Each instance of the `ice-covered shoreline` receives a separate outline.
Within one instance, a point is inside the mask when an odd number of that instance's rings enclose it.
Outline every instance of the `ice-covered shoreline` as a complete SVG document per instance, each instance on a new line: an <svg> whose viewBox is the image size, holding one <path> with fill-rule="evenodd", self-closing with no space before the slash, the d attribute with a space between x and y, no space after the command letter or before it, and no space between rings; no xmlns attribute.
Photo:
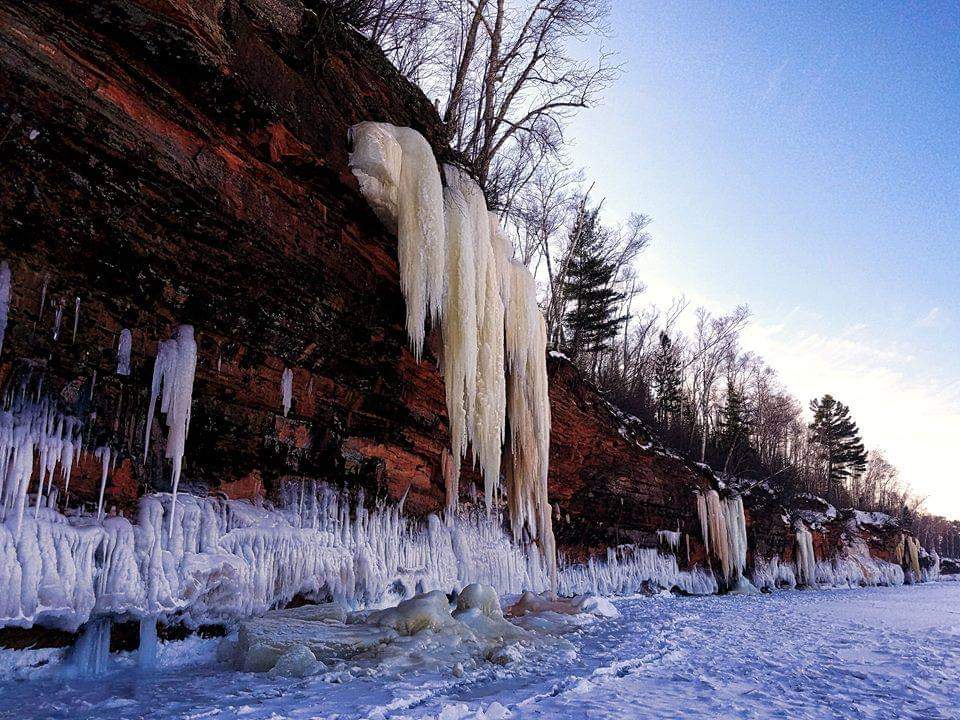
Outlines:
<svg viewBox="0 0 960 720"><path fill-rule="evenodd" d="M770 594L761 596L649 597L619 598L614 603L623 616L582 624L562 636L570 648L525 657L510 665L486 664L459 676L451 671L426 670L392 677L374 674L316 676L302 679L239 672L216 660L217 640L192 639L161 644L159 669L146 675L137 670L135 653L117 654L110 674L95 680L59 677L56 666L20 672L21 681L0 680L0 692L5 698L0 717L113 718L215 717L220 718L378 718L557 717L808 718L917 717L947 720L960 699L953 677L960 664L956 624L943 609L960 602L960 584L932 583L912 587ZM4 651L0 662L7 662L11 651Z"/></svg>

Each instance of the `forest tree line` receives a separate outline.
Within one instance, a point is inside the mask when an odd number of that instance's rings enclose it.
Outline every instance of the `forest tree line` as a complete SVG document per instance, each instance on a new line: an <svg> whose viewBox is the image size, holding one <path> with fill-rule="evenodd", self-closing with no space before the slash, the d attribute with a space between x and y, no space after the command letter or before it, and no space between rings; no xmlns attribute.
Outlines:
<svg viewBox="0 0 960 720"><path fill-rule="evenodd" d="M316 3L316 12L334 12L378 44L401 72L420 85L442 114L447 139L484 189L489 204L515 234L516 254L537 276L551 346L567 355L613 404L645 421L664 442L745 487L764 482L785 504L799 493L815 493L837 506L889 513L915 532L925 547L951 557L960 557L960 524L928 513L880 449L865 449L851 409L828 393L804 404L786 389L771 366L740 343L751 313L744 305L721 315L678 298L665 308L645 302L636 260L651 241L652 219L638 210L623 223L609 223L603 215L603 202L584 172L572 167L564 151L566 130L574 112L596 105L621 71L617 58L595 41L608 33L609 8L605 0L334 0Z"/></svg>

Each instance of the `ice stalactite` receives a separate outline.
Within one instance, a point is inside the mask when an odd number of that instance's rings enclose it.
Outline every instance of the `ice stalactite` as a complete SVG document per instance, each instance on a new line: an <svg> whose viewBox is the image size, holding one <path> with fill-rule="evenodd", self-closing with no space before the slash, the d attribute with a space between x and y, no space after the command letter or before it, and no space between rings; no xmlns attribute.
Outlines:
<svg viewBox="0 0 960 720"><path fill-rule="evenodd" d="M721 573L729 590L745 591L750 589L749 582L743 575L746 564L747 543L746 526L742 497L734 496L721 500L717 491L712 489L703 494L697 493L698 514L704 545L708 553L719 562Z"/></svg>
<svg viewBox="0 0 960 720"><path fill-rule="evenodd" d="M287 416L291 407L292 399L293 377L292 369L287 368L282 372L281 383L281 402L285 417Z"/></svg>
<svg viewBox="0 0 960 720"><path fill-rule="evenodd" d="M13 536L19 538L29 497L28 493L32 478L37 476L37 487L33 516L37 518L42 516L42 505L51 501L51 486L58 467L62 476L69 477L70 467L65 461L72 463L78 442L74 434L74 419L63 415L49 399L39 399L40 390L38 382L36 395L29 392L30 379L28 375L18 384L11 384L3 399L3 409L0 413L0 519L8 520L12 510L16 518Z"/></svg>
<svg viewBox="0 0 960 720"><path fill-rule="evenodd" d="M0 354L2 351L8 322L11 297L11 291L12 285L10 268L5 260L0 263Z"/></svg>
<svg viewBox="0 0 960 720"><path fill-rule="evenodd" d="M902 534L897 549L897 558L900 564L910 575L906 576L908 581L919 582L922 578L921 568L919 559L920 553L920 544L912 535Z"/></svg>
<svg viewBox="0 0 960 720"><path fill-rule="evenodd" d="M41 291L40 302L37 321L38 320L42 319L45 307L47 294L50 278L49 274L45 275Z"/></svg>
<svg viewBox="0 0 960 720"><path fill-rule="evenodd" d="M775 555L769 561L757 555L754 559L754 571L751 579L754 586L760 590L791 589L795 588L797 584L796 574L794 568L794 564L783 561L780 557Z"/></svg>
<svg viewBox="0 0 960 720"><path fill-rule="evenodd" d="M414 130L378 123L362 123L352 128L351 167L368 202L389 227L397 228L401 278L407 309L408 332L419 358L426 313L441 314L443 343L442 365L451 438L450 466L444 468L448 507L457 505L460 464L470 448L481 471L487 508L493 508L499 489L503 449L508 419L511 430L507 498L514 537L536 539L551 568L556 568L551 513L546 491L550 422L546 367L546 331L537 303L534 279L522 265L511 262L512 249L494 214L488 211L481 187L460 168L444 165L445 185L438 196L439 179L430 147Z"/></svg>
<svg viewBox="0 0 960 720"><path fill-rule="evenodd" d="M61 326L64 308L64 300L62 299L57 303L55 312L53 328L52 334L52 338L54 341L58 340Z"/></svg>
<svg viewBox="0 0 960 720"><path fill-rule="evenodd" d="M812 534L802 522L798 521L796 528L795 563L797 584L809 587L816 587L816 558L814 550Z"/></svg>
<svg viewBox="0 0 960 720"><path fill-rule="evenodd" d="M137 662L139 669L148 671L156 668L158 660L158 646L157 619L154 617L141 618L139 625L139 646L137 656Z"/></svg>
<svg viewBox="0 0 960 720"><path fill-rule="evenodd" d="M490 219L481 189L463 170L447 165L444 169L448 184L444 191L445 214L447 231L447 289L443 311L443 365L448 415L450 419L453 468L453 499L457 496L460 463L470 444L482 472L487 506L492 507L494 494L499 484L506 411L506 384L504 358L504 312L502 286L505 280L501 275L490 231Z"/></svg>
<svg viewBox="0 0 960 720"><path fill-rule="evenodd" d="M81 299L79 296L75 298L74 317L72 331L72 337L71 342L75 342L78 329L79 317L81 303Z"/></svg>
<svg viewBox="0 0 960 720"><path fill-rule="evenodd" d="M712 573L698 568L687 571L680 571L675 555L660 553L656 548L642 548L631 545L623 545L613 548L608 548L605 560L590 559L585 563L570 565L560 568L557 592L566 596L589 592L602 595L626 595L658 589L668 590L676 588L691 594L700 595L717 593L717 582Z"/></svg>
<svg viewBox="0 0 960 720"><path fill-rule="evenodd" d="M430 146L424 138L414 130L382 123L364 122L351 128L350 135L353 147L349 162L364 195L378 215L398 235L398 256L401 286L406 302L406 324L414 354L420 360L425 336L425 325L428 314L435 323L441 316L444 286L445 250L442 185L437 164Z"/></svg>
<svg viewBox="0 0 960 720"><path fill-rule="evenodd" d="M101 461L101 480L99 490L97 510L96 516L98 521L102 520L104 515L104 495L108 477L111 467L111 448L107 446L98 447L94 452L94 456Z"/></svg>
<svg viewBox="0 0 960 720"><path fill-rule="evenodd" d="M679 531L657 530L658 541L669 548L675 554L679 551L682 535Z"/></svg>
<svg viewBox="0 0 960 720"><path fill-rule="evenodd" d="M124 328L120 334L117 355L117 371L117 375L130 376L130 365L132 345L132 332L128 329Z"/></svg>
<svg viewBox="0 0 960 720"><path fill-rule="evenodd" d="M173 531L177 492L182 469L182 463L190 419L197 350L193 327L189 325L181 325L176 339L160 342L154 366L145 436L144 455L148 452L152 422L157 398L161 399L160 410L164 415L168 430L164 457L172 460L172 506L170 516L170 531Z"/></svg>
<svg viewBox="0 0 960 720"><path fill-rule="evenodd" d="M80 638L74 647L71 656L71 665L74 672L81 677L95 677L101 675L106 671L108 662L111 631L111 620L104 618L96 618L87 624Z"/></svg>
<svg viewBox="0 0 960 720"><path fill-rule="evenodd" d="M546 326L536 302L536 290L534 278L520 262L509 261L510 277L509 306L506 315L506 354L509 373L507 390L510 431L510 482L506 493L514 535L521 538L524 526L540 544L552 572L556 573L556 552L552 524L552 509L548 501L548 486L550 427L551 422L548 378L546 370Z"/></svg>

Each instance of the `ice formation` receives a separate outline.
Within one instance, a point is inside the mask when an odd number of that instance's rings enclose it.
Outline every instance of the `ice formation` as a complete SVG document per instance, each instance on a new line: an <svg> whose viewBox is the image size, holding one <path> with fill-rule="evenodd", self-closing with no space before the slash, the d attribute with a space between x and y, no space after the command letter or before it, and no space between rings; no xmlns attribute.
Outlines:
<svg viewBox="0 0 960 720"><path fill-rule="evenodd" d="M74 418L61 413L54 402L47 398L40 398L40 382L28 374L18 382L9 382L0 413L0 520L8 523L11 519L15 520L11 533L15 537L19 537L29 497L28 493L32 480L36 476L34 518L40 517L48 505L52 507L54 495L53 481L58 469L66 496L74 462L79 458L80 440L80 423Z"/></svg>
<svg viewBox="0 0 960 720"><path fill-rule="evenodd" d="M608 549L605 561L591 558L585 564L566 565L558 572L558 594L569 596L588 592L600 595L628 595L646 591L678 589L690 594L701 595L716 593L719 588L712 572L697 568L687 571L680 571L675 555L661 553L655 548L643 548L632 545L623 545Z"/></svg>
<svg viewBox="0 0 960 720"><path fill-rule="evenodd" d="M285 368L282 374L281 383L281 402L284 412L285 417L288 415L292 401L293 369Z"/></svg>
<svg viewBox="0 0 960 720"><path fill-rule="evenodd" d="M50 278L49 274L44 276L44 280L41 291L40 303L37 320L42 319L45 306L48 287Z"/></svg>
<svg viewBox="0 0 960 720"><path fill-rule="evenodd" d="M697 493L698 516L700 521L703 542L708 554L719 562L721 573L729 589L737 588L741 581L746 564L747 538L743 502L740 496L732 496L721 500L717 491L710 489L705 494Z"/></svg>
<svg viewBox="0 0 960 720"><path fill-rule="evenodd" d="M770 591L780 589L792 589L796 587L797 582L794 564L783 561L779 556L775 556L768 560L756 554L754 558L754 566L751 581L757 589Z"/></svg>
<svg viewBox="0 0 960 720"><path fill-rule="evenodd" d="M472 670L489 671L490 665L505 665L533 657L542 652L573 651L573 646L561 636L601 617L619 617L618 611L606 600L589 596L560 601L528 592L504 615L495 588L481 584L470 584L452 602L443 592L435 591L418 594L391 607L370 612L350 612L338 602L280 610L242 623L236 638L222 641L217 655L239 670L296 678L320 674L329 680L342 681L358 674L380 678L439 671L459 677Z"/></svg>
<svg viewBox="0 0 960 720"><path fill-rule="evenodd" d="M915 582L919 582L922 578L922 574L919 560L920 548L919 542L913 537L906 534L902 534L896 550L898 560L901 566L911 573L909 580Z"/></svg>
<svg viewBox="0 0 960 720"><path fill-rule="evenodd" d="M193 327L189 325L181 325L176 339L160 342L154 366L145 436L144 453L145 458L149 448L150 434L157 398L161 398L160 411L164 415L168 430L165 452L165 457L172 460L172 503L170 517L170 532L173 532L177 493L181 473L184 450L190 419L197 350Z"/></svg>
<svg viewBox="0 0 960 720"><path fill-rule="evenodd" d="M111 621L102 618L90 622L85 628L77 643L73 646L70 656L70 664L74 672L80 677L94 677L104 674L107 668L111 633Z"/></svg>
<svg viewBox="0 0 960 720"><path fill-rule="evenodd" d="M96 516L98 520L102 520L104 513L104 495L109 472L111 468L111 448L104 446L96 449L94 455L97 459L101 460L101 478Z"/></svg>
<svg viewBox="0 0 960 720"><path fill-rule="evenodd" d="M117 356L117 371L117 375L130 376L130 364L132 344L132 334L129 329L125 328L120 333Z"/></svg>
<svg viewBox="0 0 960 720"><path fill-rule="evenodd" d="M404 518L400 504L369 509L350 503L347 495L323 486L315 488L288 487L281 507L181 494L171 532L173 497L166 493L141 497L136 524L123 517L62 514L44 507L38 519L25 518L20 536L10 522L0 525L0 626L41 624L73 630L91 618L104 615L141 618L178 617L195 624L258 615L298 594L334 599L352 607L375 606L409 597L419 590L455 591L473 582L483 582L506 594L549 587L549 577L540 553L514 542L501 528L499 519L480 512L464 512L447 522L433 515L423 524Z"/></svg>
<svg viewBox="0 0 960 720"><path fill-rule="evenodd" d="M444 199L447 239L446 293L443 310L443 367L448 415L450 422L453 467L452 504L458 495L458 482L460 462L471 444L484 478L484 493L488 507L492 507L499 481L506 408L504 352L504 328L503 283L490 234L490 222L482 190L463 170L447 165L444 169L448 184L444 191Z"/></svg>
<svg viewBox="0 0 960 720"><path fill-rule="evenodd" d="M336 601L349 608L383 607L431 590L457 593L475 582L490 586L500 595L551 589L551 571L537 546L517 542L503 529L502 518L477 509L464 509L449 517L430 516L422 522L404 517L401 503L366 508L362 500L324 485L291 483L285 486L280 505L180 494L171 533L172 494L164 493L141 497L135 523L124 517L59 512L46 506L23 520L23 531L17 535L13 522L0 523L0 627L42 625L73 631L95 618L182 620L190 625L244 618L281 606L298 594L314 599ZM691 593L711 593L718 589L712 575L704 571L680 572L674 556L624 545L609 552L607 560L565 565L558 573L557 588L564 595L627 593L676 587ZM490 604L472 590L462 603Z"/></svg>
<svg viewBox="0 0 960 720"><path fill-rule="evenodd" d="M458 502L460 464L470 448L483 476L484 496L489 509L498 501L505 431L510 427L506 496L514 537L535 539L546 558L550 574L555 575L555 546L547 487L550 418L546 365L546 330L537 302L535 281L523 265L512 261L512 248L495 215L488 211L481 187L460 168L444 165L445 187L441 187L429 144L413 130L380 123L361 123L350 130L354 149L349 162L365 197L384 222L397 230L401 279L407 307L407 328L418 359L422 348L426 313L442 319L442 365L452 446L443 468L449 508Z"/></svg>
<svg viewBox="0 0 960 720"><path fill-rule="evenodd" d="M436 322L441 316L444 288L445 247L442 186L438 168L431 147L423 137L414 130L382 123L365 122L352 127L350 133L353 149L348 161L364 195L380 218L397 233L401 287L406 301L407 329L415 356L420 359L425 336L425 323L428 315Z"/></svg>
<svg viewBox="0 0 960 720"><path fill-rule="evenodd" d="M55 312L53 328L52 334L52 338L54 341L58 340L64 309L64 300L62 299L57 303Z"/></svg>
<svg viewBox="0 0 960 720"><path fill-rule="evenodd" d="M74 316L71 342L75 342L78 329L80 307L81 303L81 299L79 296L75 298Z"/></svg>
<svg viewBox="0 0 960 720"><path fill-rule="evenodd" d="M9 266L5 260L0 263L0 354L2 352L8 320L11 297L11 274Z"/></svg>
<svg viewBox="0 0 960 720"><path fill-rule="evenodd" d="M799 520L796 527L795 563L796 567L796 578L797 584L812 587L816 587L816 560L811 531Z"/></svg>

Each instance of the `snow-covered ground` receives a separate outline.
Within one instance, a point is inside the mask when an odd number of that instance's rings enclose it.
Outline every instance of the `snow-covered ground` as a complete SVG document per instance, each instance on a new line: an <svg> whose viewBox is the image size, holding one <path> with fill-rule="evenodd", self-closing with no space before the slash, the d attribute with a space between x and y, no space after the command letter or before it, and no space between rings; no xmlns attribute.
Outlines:
<svg viewBox="0 0 960 720"><path fill-rule="evenodd" d="M590 621L564 636L571 643L503 667L487 663L464 673L430 671L398 677L340 675L297 680L233 671L215 660L216 641L193 639L161 647L161 669L154 674L137 672L132 657L113 659L109 674L94 680L64 679L62 666L19 671L20 679L0 682L0 718L421 718L427 717L602 718L869 718L960 718L960 583L932 583L913 587L783 592L760 596L627 598L615 602L623 617ZM9 675L10 652L0 655L0 674Z"/></svg>

